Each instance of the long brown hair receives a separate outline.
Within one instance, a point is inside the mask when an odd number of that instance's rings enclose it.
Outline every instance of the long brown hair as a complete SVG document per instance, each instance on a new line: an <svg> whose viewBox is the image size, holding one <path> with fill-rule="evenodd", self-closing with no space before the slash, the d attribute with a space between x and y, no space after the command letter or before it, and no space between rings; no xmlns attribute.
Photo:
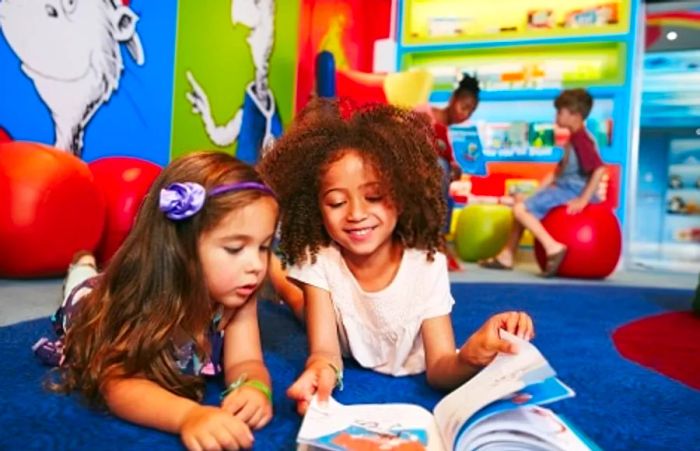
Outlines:
<svg viewBox="0 0 700 451"><path fill-rule="evenodd" d="M175 182L197 182L208 191L218 185L243 181L261 181L253 168L224 153L214 151L192 153L175 160L163 170L149 191L139 211L133 229L110 263L94 291L80 301L78 311L72 319L65 340L65 363L58 369L59 377L53 388L62 391L80 391L93 406L104 406L103 392L107 384L118 378L141 377L154 381L171 392L193 399L201 399L204 384L199 377L182 374L174 359L174 337L192 339L197 356L205 359L210 351L206 333L212 319L214 306L210 302L197 249L200 235L216 226L227 214L267 194L257 190L236 191L207 198L202 209L192 217L178 221L169 220L159 209L159 196L161 189Z"/></svg>
<svg viewBox="0 0 700 451"><path fill-rule="evenodd" d="M304 262L308 257L313 261L321 246L330 245L331 239L324 227L319 201L320 178L329 165L340 158L349 148L358 151L362 157L376 168L400 212L394 236L407 247L426 251L429 261L444 245L444 238L441 230L446 210L446 203L442 195L441 184L442 173L437 161L431 126L421 115L387 105L371 105L359 108L345 116L343 102L316 100L305 109L300 116L301 123L289 130L264 157L259 169L264 178L276 192L281 208L280 247L286 264Z"/></svg>

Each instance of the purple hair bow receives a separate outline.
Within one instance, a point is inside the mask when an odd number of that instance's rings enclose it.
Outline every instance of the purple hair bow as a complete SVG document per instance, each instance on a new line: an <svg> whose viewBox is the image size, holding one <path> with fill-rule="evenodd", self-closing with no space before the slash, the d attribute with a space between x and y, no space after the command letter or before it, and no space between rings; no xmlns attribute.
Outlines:
<svg viewBox="0 0 700 451"><path fill-rule="evenodd" d="M202 185L192 182L175 182L160 191L159 207L168 219L179 221L190 217L197 213L203 207L206 196L206 190Z"/></svg>

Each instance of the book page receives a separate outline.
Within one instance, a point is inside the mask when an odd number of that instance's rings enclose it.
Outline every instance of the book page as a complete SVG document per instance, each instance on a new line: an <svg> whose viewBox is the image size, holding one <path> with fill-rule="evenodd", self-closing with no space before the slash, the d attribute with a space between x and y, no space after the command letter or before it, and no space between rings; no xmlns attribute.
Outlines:
<svg viewBox="0 0 700 451"><path fill-rule="evenodd" d="M297 440L301 449L345 450L349 449L411 451L445 451L432 414L422 407L409 404L372 404L342 405L330 397L327 408L321 408L314 397L304 419Z"/></svg>
<svg viewBox="0 0 700 451"><path fill-rule="evenodd" d="M536 441L541 442L540 449L544 449L564 451L589 451L590 449L569 426L567 422L563 421L558 415L548 409L537 406L525 406L516 409L499 413L477 424L459 439L457 449L474 449L490 443L522 441L532 443Z"/></svg>
<svg viewBox="0 0 700 451"><path fill-rule="evenodd" d="M518 348L518 354L509 354L499 353L493 361L470 380L443 398L434 409L435 419L447 449L453 450L456 439L464 423L479 410L492 402L503 398L533 383L540 382L556 374L535 346L527 341L505 331L501 330L501 338L515 344Z"/></svg>
<svg viewBox="0 0 700 451"><path fill-rule="evenodd" d="M575 396L575 394L573 390L556 377L550 377L541 382L528 385L522 389L508 395L504 398L493 402L478 411L467 420L460 429L459 435L466 430L489 417L504 411L511 410L527 405L544 405Z"/></svg>

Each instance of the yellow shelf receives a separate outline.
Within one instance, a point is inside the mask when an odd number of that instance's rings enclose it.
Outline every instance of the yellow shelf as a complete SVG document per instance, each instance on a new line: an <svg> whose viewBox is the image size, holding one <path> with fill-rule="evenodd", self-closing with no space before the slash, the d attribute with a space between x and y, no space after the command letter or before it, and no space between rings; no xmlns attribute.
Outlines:
<svg viewBox="0 0 700 451"><path fill-rule="evenodd" d="M582 85L589 86L619 86L625 83L624 58L626 46L619 42L599 42L595 43L555 44L530 46L513 46L498 48L475 48L468 51L457 49L428 52L407 52L403 57L401 63L402 70L417 68L425 70L432 74L435 90L451 90L459 75L466 72L476 74L480 81L482 89L487 91L559 88Z"/></svg>
<svg viewBox="0 0 700 451"><path fill-rule="evenodd" d="M630 13L630 0L501 0L490 2L479 0L405 0L404 5L404 26L402 39L403 45L429 45L490 42L537 39L551 39L627 33L629 29Z"/></svg>

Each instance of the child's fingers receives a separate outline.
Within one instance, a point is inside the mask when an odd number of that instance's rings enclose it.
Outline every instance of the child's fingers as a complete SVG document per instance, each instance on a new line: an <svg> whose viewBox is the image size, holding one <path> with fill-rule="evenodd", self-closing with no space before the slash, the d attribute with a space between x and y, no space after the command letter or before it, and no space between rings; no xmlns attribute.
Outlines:
<svg viewBox="0 0 700 451"><path fill-rule="evenodd" d="M336 373L330 367L322 369L319 373L319 380L317 392L318 399L319 403L326 403L335 386L336 382Z"/></svg>
<svg viewBox="0 0 700 451"><path fill-rule="evenodd" d="M303 416L306 412L309 406L309 402L305 400L304 400L297 402L297 412L301 415Z"/></svg>
<svg viewBox="0 0 700 451"><path fill-rule="evenodd" d="M516 333L517 325L518 327L519 318L520 316L518 312L509 312L507 317L506 320L506 330L511 333Z"/></svg>
<svg viewBox="0 0 700 451"><path fill-rule="evenodd" d="M211 431L211 434L215 441L213 446L208 444L204 449L206 450L217 449L234 450L239 448L239 441L235 435L228 429L224 426L225 427L218 428Z"/></svg>
<svg viewBox="0 0 700 451"><path fill-rule="evenodd" d="M262 421L265 416L265 409L262 407L255 411L255 415L252 416L248 422L248 426L249 426L253 429L260 429L262 426Z"/></svg>
<svg viewBox="0 0 700 451"><path fill-rule="evenodd" d="M230 434L233 439L234 439L225 449L251 448L254 441L254 437L250 429L246 423L238 421L231 417L230 421L224 422L224 426ZM207 449L218 449L216 448L204 448Z"/></svg>
<svg viewBox="0 0 700 451"><path fill-rule="evenodd" d="M511 343L507 341L502 339L498 339L496 346L497 351L500 352L511 354L517 353L517 347Z"/></svg>
<svg viewBox="0 0 700 451"><path fill-rule="evenodd" d="M521 324L519 328L522 332L522 337L527 340L531 340L534 335L534 325L531 317L525 313L521 313Z"/></svg>
<svg viewBox="0 0 700 451"><path fill-rule="evenodd" d="M260 429L268 423L272 416L272 409L268 407L264 407L259 409L255 416L250 420L248 424L254 429Z"/></svg>
<svg viewBox="0 0 700 451"><path fill-rule="evenodd" d="M198 439L193 436L185 436L187 437L182 437L182 442L185 447L188 451L202 451L202 447L200 445Z"/></svg>
<svg viewBox="0 0 700 451"><path fill-rule="evenodd" d="M260 408L261 407L253 403L246 403L240 410L235 413L235 416L247 424L251 424L251 420L257 413Z"/></svg>
<svg viewBox="0 0 700 451"><path fill-rule="evenodd" d="M234 415L236 415L239 410L243 407L245 403L245 399L243 396L235 395L228 395L224 400L222 404L222 409Z"/></svg>
<svg viewBox="0 0 700 451"><path fill-rule="evenodd" d="M189 449L198 450L211 450L220 449L217 440L213 435L209 434L203 434L196 438L195 446Z"/></svg>
<svg viewBox="0 0 700 451"><path fill-rule="evenodd" d="M315 383L316 375L311 371L306 370L287 390L287 396L292 399L300 401L301 400L309 400L315 391Z"/></svg>

